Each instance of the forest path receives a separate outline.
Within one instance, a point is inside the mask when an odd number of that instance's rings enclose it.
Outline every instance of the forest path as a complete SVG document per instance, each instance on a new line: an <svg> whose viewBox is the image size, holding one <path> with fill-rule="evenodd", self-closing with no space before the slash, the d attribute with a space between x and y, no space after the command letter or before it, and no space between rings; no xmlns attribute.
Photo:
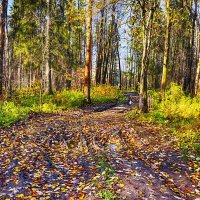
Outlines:
<svg viewBox="0 0 200 200"><path fill-rule="evenodd" d="M98 199L128 199L132 200L137 199L196 199L199 191L198 184L199 179L193 168L184 162L180 153L177 147L177 143L166 130L151 124L140 122L136 122L132 119L127 118L127 114L131 108L126 105L118 105L101 112L93 112L91 108L82 110L67 111L60 114L54 114L36 115L11 127L0 130L0 199Z"/></svg>

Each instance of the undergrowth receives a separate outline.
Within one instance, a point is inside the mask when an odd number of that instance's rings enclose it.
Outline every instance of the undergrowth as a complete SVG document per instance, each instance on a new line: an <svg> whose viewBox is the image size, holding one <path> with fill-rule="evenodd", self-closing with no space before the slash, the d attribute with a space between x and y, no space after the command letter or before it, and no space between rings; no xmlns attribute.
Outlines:
<svg viewBox="0 0 200 200"><path fill-rule="evenodd" d="M122 94L118 87L114 87L110 85L99 85L97 86L92 88L91 91L91 95L92 103L96 104L103 103L111 102L115 102L121 98L122 98Z"/></svg>
<svg viewBox="0 0 200 200"><path fill-rule="evenodd" d="M8 126L12 123L27 116L27 115L29 111L30 110L25 107L16 106L14 103L15 102L5 102L1 105L0 114L0 126Z"/></svg>
<svg viewBox="0 0 200 200"><path fill-rule="evenodd" d="M100 190L98 194L98 196L106 200L120 199L118 197L117 199L117 194L112 191L114 191L113 188L119 185L121 185L119 176L115 174L115 172L113 168L107 163L106 158L102 157L101 156L98 160L99 164L99 168L101 179L99 180L104 180L104 182L106 189L101 190L102 186L101 183L97 180L95 180L93 184Z"/></svg>
<svg viewBox="0 0 200 200"><path fill-rule="evenodd" d="M173 83L172 83L168 89L166 93L165 99L161 101L161 93L153 91L149 91L153 99L152 111L146 114L140 112L137 108L133 109L129 115L131 117L135 117L140 120L157 123L162 126L168 128L174 135L178 140L178 144L184 151L187 155L191 151L197 155L200 156L200 115L200 97L196 97L192 98L184 94L181 87Z"/></svg>
<svg viewBox="0 0 200 200"><path fill-rule="evenodd" d="M19 120L24 118L31 112L55 113L59 112L63 109L68 109L81 107L85 105L86 101L83 92L75 90L65 90L58 92L56 92L52 95L40 94L40 86L36 83L30 88L25 88L17 89L13 95L8 99L1 100L0 105L0 126L8 126L12 123ZM99 85L92 88L91 93L92 104L99 104L103 103L114 102L122 100L122 94L117 87L115 87L108 85Z"/></svg>

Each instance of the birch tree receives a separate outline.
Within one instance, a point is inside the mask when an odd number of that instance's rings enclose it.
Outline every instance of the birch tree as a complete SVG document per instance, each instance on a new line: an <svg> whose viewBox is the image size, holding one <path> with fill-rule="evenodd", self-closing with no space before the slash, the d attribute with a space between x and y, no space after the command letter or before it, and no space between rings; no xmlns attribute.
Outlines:
<svg viewBox="0 0 200 200"><path fill-rule="evenodd" d="M169 66L168 67L169 63L169 58L170 42L171 21L170 16L170 8L171 0L165 0L166 8L165 12L166 14L165 13L166 19L166 24L165 41L164 53L163 64L162 81L161 86L162 94L163 99L165 95L165 93L167 82L167 70Z"/></svg>

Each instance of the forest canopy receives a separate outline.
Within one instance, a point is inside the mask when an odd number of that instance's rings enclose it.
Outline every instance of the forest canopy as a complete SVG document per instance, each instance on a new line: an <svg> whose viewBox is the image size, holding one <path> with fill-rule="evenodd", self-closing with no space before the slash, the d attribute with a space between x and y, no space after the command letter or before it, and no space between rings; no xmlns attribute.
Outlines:
<svg viewBox="0 0 200 200"><path fill-rule="evenodd" d="M85 95L90 95L90 87L102 84L107 84L128 90L134 89L140 93L140 104L145 111L147 104L148 90L155 90L160 89L164 99L166 87L172 82L181 85L185 94L194 96L199 94L200 86L200 64L199 57L200 47L199 0L155 0L145 1L129 0L123 1L109 0L75 0L71 1L61 0L40 0L36 1L28 0L16 0L12 1L1 0L1 36L0 69L0 94L10 95L21 89L38 87L41 93L53 94L57 91L73 89L85 91Z"/></svg>

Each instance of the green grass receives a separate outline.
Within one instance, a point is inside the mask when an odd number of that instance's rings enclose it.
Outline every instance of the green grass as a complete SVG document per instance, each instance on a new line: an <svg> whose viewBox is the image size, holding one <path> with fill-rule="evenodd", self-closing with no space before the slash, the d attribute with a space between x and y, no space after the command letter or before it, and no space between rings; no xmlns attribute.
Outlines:
<svg viewBox="0 0 200 200"><path fill-rule="evenodd" d="M82 92L73 90L64 90L61 92L57 92L54 97L57 105L63 108L64 109L78 107L80 107L84 105L85 99L84 94Z"/></svg>
<svg viewBox="0 0 200 200"><path fill-rule="evenodd" d="M0 126L9 126L13 123L17 121L26 117L31 112L57 113L64 109L79 108L85 105L86 101L83 92L75 90L64 90L60 92L56 92L52 95L48 95L44 94L40 95L39 86L35 87L18 89L13 95L9 101L5 100L0 102ZM117 87L115 87L108 85L99 85L91 89L91 94L92 104L97 104L113 102L119 101L123 101L123 96Z"/></svg>
<svg viewBox="0 0 200 200"><path fill-rule="evenodd" d="M113 186L119 183L120 183L120 179L116 173L115 175L115 171L112 168L107 162L105 157L99 157L97 161L98 161L99 165L99 169L102 177L101 180L103 184L104 182L104 186L106 186L106 189L100 189L100 193L99 191L98 196L102 198L107 200L120 199L113 191ZM94 184L94 185L98 185L99 180L96 180Z"/></svg>
<svg viewBox="0 0 200 200"><path fill-rule="evenodd" d="M100 191L98 195L102 198L106 200L111 200L118 199L116 194L108 190L103 190L101 191Z"/></svg>
<svg viewBox="0 0 200 200"><path fill-rule="evenodd" d="M137 118L138 120L152 122L156 123L170 130L178 140L178 145L182 148L184 152L189 154L190 152L194 153L199 156L200 154L200 136L199 132L200 128L200 98L198 97L192 98L188 96L184 95L183 91L182 91L181 87L175 84L171 84L166 93L165 99L161 102L161 95L159 92L151 91L149 92L153 98L153 110L149 113L145 114L140 112L137 108L133 109L129 114L130 118L131 117Z"/></svg>
<svg viewBox="0 0 200 200"><path fill-rule="evenodd" d="M122 98L122 94L118 87L114 87L110 85L99 85L97 86L92 88L91 91L91 99L93 104L98 104L102 103L115 102L120 101Z"/></svg>
<svg viewBox="0 0 200 200"><path fill-rule="evenodd" d="M5 101L1 106L0 113L0 126L8 126L12 123L19 120L24 118L25 117L26 117L29 111L30 110L26 107L23 107L17 106L13 103L15 102L9 102Z"/></svg>

